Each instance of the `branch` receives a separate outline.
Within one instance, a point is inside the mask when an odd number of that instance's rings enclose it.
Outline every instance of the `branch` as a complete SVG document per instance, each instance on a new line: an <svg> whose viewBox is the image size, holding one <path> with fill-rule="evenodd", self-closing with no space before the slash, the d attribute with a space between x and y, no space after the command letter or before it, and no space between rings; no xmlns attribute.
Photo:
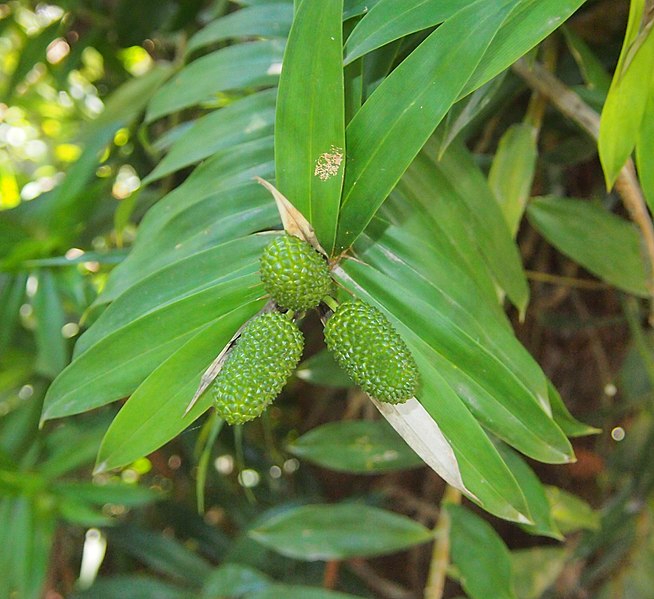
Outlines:
<svg viewBox="0 0 654 599"><path fill-rule="evenodd" d="M450 562L450 519L446 509L442 509L445 503L450 503L459 504L461 500L461 493L452 487L448 486L441 502L441 506L440 515L434 531L435 541L432 556L427 584L424 590L424 599L442 599L448 566Z"/></svg>

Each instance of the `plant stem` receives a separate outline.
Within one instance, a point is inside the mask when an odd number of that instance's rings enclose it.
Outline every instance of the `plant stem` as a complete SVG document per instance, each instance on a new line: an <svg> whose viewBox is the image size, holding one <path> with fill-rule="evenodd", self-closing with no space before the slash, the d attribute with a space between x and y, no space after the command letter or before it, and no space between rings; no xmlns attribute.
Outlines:
<svg viewBox="0 0 654 599"><path fill-rule="evenodd" d="M434 530L435 541L432 554L428 579L427 584L424 590L424 599L442 599L446 577L447 569L450 562L450 519L446 509L443 509L444 504L448 503L459 504L461 501L461 493L456 489L448 485L442 498L440 514Z"/></svg>
<svg viewBox="0 0 654 599"><path fill-rule="evenodd" d="M522 59L513 64L512 68L527 84L531 88L548 98L551 104L573 121L597 141L599 136L600 115L590 107L574 92L538 63L530 66ZM647 210L643 194L637 179L633 162L630 158L621 170L615 184L615 188L622 200L633 222L639 227L644 240L650 269L647 284L650 295L654 301L654 227ZM650 323L654 323L654 305L650 314Z"/></svg>

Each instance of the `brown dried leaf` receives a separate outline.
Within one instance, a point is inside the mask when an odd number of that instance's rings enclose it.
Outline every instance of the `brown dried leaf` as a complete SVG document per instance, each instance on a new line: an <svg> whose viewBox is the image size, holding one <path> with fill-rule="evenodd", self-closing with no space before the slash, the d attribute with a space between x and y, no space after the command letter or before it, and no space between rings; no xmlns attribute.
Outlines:
<svg viewBox="0 0 654 599"><path fill-rule="evenodd" d="M301 212L296 209L290 201L269 182L255 175L254 179L268 190L274 197L284 229L289 234L304 240L310 244L318 251L324 255L328 256L318 241L314 229Z"/></svg>

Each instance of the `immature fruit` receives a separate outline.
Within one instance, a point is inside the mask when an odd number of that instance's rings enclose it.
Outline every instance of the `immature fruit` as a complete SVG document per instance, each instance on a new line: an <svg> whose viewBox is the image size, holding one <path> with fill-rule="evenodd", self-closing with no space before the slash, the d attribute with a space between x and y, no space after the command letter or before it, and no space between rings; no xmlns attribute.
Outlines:
<svg viewBox="0 0 654 599"><path fill-rule="evenodd" d="M299 362L303 348L303 336L294 322L277 312L270 312L257 317L247 325L230 353L213 385L215 406L219 416L229 424L238 424L257 418L279 393Z"/></svg>
<svg viewBox="0 0 654 599"><path fill-rule="evenodd" d="M284 235L277 238L266 247L260 261L260 273L265 289L279 306L296 311L303 311L317 306L325 295L329 294L332 286L332 282L327 263L323 256L306 242L296 237L288 235Z"/></svg>
<svg viewBox="0 0 654 599"><path fill-rule="evenodd" d="M361 301L357 300L342 303L327 323L324 330L326 344L333 353L338 363L361 388L373 397L381 401L397 404L404 402L415 395L419 382L418 370L410 351L393 326L379 310Z"/></svg>

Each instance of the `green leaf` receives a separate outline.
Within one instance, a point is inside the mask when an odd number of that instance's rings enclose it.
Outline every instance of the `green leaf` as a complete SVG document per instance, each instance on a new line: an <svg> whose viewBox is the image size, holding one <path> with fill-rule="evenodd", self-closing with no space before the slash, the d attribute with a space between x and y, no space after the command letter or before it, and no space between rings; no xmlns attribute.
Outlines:
<svg viewBox="0 0 654 599"><path fill-rule="evenodd" d="M189 64L157 91L149 104L145 119L150 122L171 113L209 100L219 92L246 87L254 87L275 84L280 71L284 44L280 39L270 41L257 41L229 46L202 57Z"/></svg>
<svg viewBox="0 0 654 599"><path fill-rule="evenodd" d="M513 587L513 578L509 551L501 538L488 523L462 506L447 504L445 508L451 520L450 539L452 561L459 573L458 580L470 599L488 599L491 590L493 599L517 599Z"/></svg>
<svg viewBox="0 0 654 599"><path fill-rule="evenodd" d="M264 248L270 241L272 236L268 234L259 234L235 239L177 261L145 277L117 298L79 339L75 349L75 358L112 333L138 319L157 311L170 304L215 285L239 278L258 269L258 260Z"/></svg>
<svg viewBox="0 0 654 599"><path fill-rule="evenodd" d="M197 588L201 586L211 570L209 563L188 549L177 540L132 526L127 527L115 528L109 532L109 544L124 551L159 573L176 580L184 582L193 588Z"/></svg>
<svg viewBox="0 0 654 599"><path fill-rule="evenodd" d="M272 582L265 574L248 566L234 563L225 563L211 573L205 580L199 599L214 599L217 597L230 596L240 596L244 594L261 590L270 587Z"/></svg>
<svg viewBox="0 0 654 599"><path fill-rule="evenodd" d="M324 349L308 359L302 362L295 371L295 376L303 380L316 385L340 388L346 388L354 385L342 368L336 362L332 353Z"/></svg>
<svg viewBox="0 0 654 599"><path fill-rule="evenodd" d="M465 85L459 97L464 97L503 71L525 54L559 27L583 4L586 0L518 0L514 8L493 39L475 71Z"/></svg>
<svg viewBox="0 0 654 599"><path fill-rule="evenodd" d="M293 3L286 2L276 3L272 2L268 4L242 9L215 20L191 37L186 48L186 54L189 55L199 49L225 40L237 38L257 38L261 37L270 38L275 37L286 38L290 29L293 17Z"/></svg>
<svg viewBox="0 0 654 599"><path fill-rule="evenodd" d="M249 301L256 299L262 292L257 274L249 274L202 290L147 314L117 329L75 359L61 374L49 389L44 404L43 419L47 420L86 411L129 395L160 364L174 353L204 326Z"/></svg>
<svg viewBox="0 0 654 599"><path fill-rule="evenodd" d="M521 525L523 529L532 534L548 536L558 540L563 540L562 536L556 525L551 512L551 507L544 488L538 477L522 458L508 447L500 444L499 448L500 454L515 477L524 493L534 523Z"/></svg>
<svg viewBox="0 0 654 599"><path fill-rule="evenodd" d="M0 322L4 323L0 329L0 356L5 355L5 352L9 349L18 320L19 310L25 295L25 289L27 278L27 273L19 273L14 276L2 275L3 286L0 295Z"/></svg>
<svg viewBox="0 0 654 599"><path fill-rule="evenodd" d="M284 66L279 83L275 129L276 180L279 189L313 226L319 241L329 254L334 246L345 163L344 91L342 57L342 0L326 0L322 2L303 2L297 10L284 55Z"/></svg>
<svg viewBox="0 0 654 599"><path fill-rule="evenodd" d="M524 314L529 298L529 290L521 262L521 258L499 206L482 173L475 163L472 155L462 142L452 142L441 158L437 159L439 142L433 139L425 147L425 154L432 160L445 187L449 193L441 192L451 201L452 195L460 197L468 209L467 217L476 243L494 277L515 306Z"/></svg>
<svg viewBox="0 0 654 599"><path fill-rule="evenodd" d="M358 504L335 504L331 505L310 505L292 509L270 517L249 532L249 536L274 551L291 558L307 561L345 559L356 557L368 557L396 552L431 540L432 536L428 529L404 516L370 506Z"/></svg>
<svg viewBox="0 0 654 599"><path fill-rule="evenodd" d="M504 361L531 391L541 405L548 411L546 379L539 366L516 338L504 313L497 302L495 292L480 303L480 291L448 245L439 243L436 235L417 235L415 230L396 227L375 218L355 247L358 255L364 257L366 263L390 276L401 286L405 286L429 303L439 296L443 296L442 310L453 320L477 338Z"/></svg>
<svg viewBox="0 0 654 599"><path fill-rule="evenodd" d="M359 22L348 38L345 48L346 59L344 64L349 64L367 53L395 40L410 34L439 24L451 17L457 12L471 4L475 0L455 0L445 3L439 0L406 0L400 5L394 0L380 0Z"/></svg>
<svg viewBox="0 0 654 599"><path fill-rule="evenodd" d="M612 187L621 169L634 149L644 117L649 95L654 82L654 37L651 27L641 29L641 22L644 15L645 0L632 0L627 29L617 67L601 114L598 146L600 159L604 171L607 189Z"/></svg>
<svg viewBox="0 0 654 599"><path fill-rule="evenodd" d="M287 447L290 452L296 456L324 467L339 471L363 474L372 474L400 470L424 465L422 461L382 419L377 421L347 421L325 424L306 433Z"/></svg>
<svg viewBox="0 0 654 599"><path fill-rule="evenodd" d="M588 87L599 92L599 93L607 94L611 83L611 78L604 67L601 61L593 52L583 39L575 33L571 28L565 26L560 29L564 35L567 45L577 64Z"/></svg>
<svg viewBox="0 0 654 599"><path fill-rule="evenodd" d="M572 450L566 437L550 417L546 396L542 397L525 383L520 374L510 367L493 345L478 332L482 324L473 322L470 314L458 309L444 289L426 283L416 272L393 260L387 260L388 265L383 271L393 273L392 279L375 269L362 264L348 263L345 270L375 301L380 303L429 348L434 365L451 387L458 390L458 394L474 415L495 434L531 457L551 463L566 463L572 458ZM504 334L504 338L513 346L508 352L514 361L527 363L531 368L536 365L525 360L526 354L517 341Z"/></svg>
<svg viewBox="0 0 654 599"><path fill-rule="evenodd" d="M373 272L369 267L347 263L345 269L334 272L340 281L355 292L357 296L385 311L409 346L417 362L422 381L418 398L441 429L455 454L468 495L485 509L503 518L523 522L530 521L526 501L516 481L477 421L442 374L444 361L423 337L425 333L425 321L416 317L425 306L421 303L418 311L414 298L408 301L405 290L391 280ZM433 319L430 327L435 325Z"/></svg>
<svg viewBox="0 0 654 599"><path fill-rule="evenodd" d="M46 498L39 496L32 500L22 496L15 499L11 498L0 501L0 525L5 539L12 539L0 545L0 597L19 597L23 599L40 599L43 595L43 587L45 582L56 524L52 509Z"/></svg>
<svg viewBox="0 0 654 599"><path fill-rule="evenodd" d="M101 472L125 465L156 450L185 429L212 405L213 398L210 390L204 394L186 416L184 412L199 385L202 374L230 339L238 328L262 306L263 300L253 301L244 300L237 307L200 330L148 376L123 406L106 433L98 454L96 472Z"/></svg>
<svg viewBox="0 0 654 599"><path fill-rule="evenodd" d="M353 118L347 128L348 144L347 168L337 242L338 248L348 248L366 226L415 156L454 102L510 10L512 2L505 0L499 3L481 0L460 11L435 31L394 70L375 91Z"/></svg>
<svg viewBox="0 0 654 599"><path fill-rule="evenodd" d="M463 139L467 138L468 129L475 127L476 122L482 125L483 117L494 113L493 111L498 109L501 102L506 99L507 95L512 92L516 82L506 77L508 71L504 71L477 89L466 97L459 100L448 113L446 118L441 127L443 131L439 134L440 142L438 157L440 158L454 139L461 133Z"/></svg>
<svg viewBox="0 0 654 599"><path fill-rule="evenodd" d="M565 548L551 547L533 547L533 548L511 552L511 561L513 573L514 586L518 599L540 599L545 591L554 584L562 572L569 553Z"/></svg>
<svg viewBox="0 0 654 599"><path fill-rule="evenodd" d="M123 599L189 599L188 589L183 589L157 578L141 575L118 575L110 577L98 579L88 590L74 592L70 599L115 599L119 597Z"/></svg>
<svg viewBox="0 0 654 599"><path fill-rule="evenodd" d="M531 190L538 152L537 147L535 130L529 123L519 123L511 126L502 136L499 142L497 151L493 159L488 178L489 184L499 203L512 235L516 236Z"/></svg>
<svg viewBox="0 0 654 599"><path fill-rule="evenodd" d="M32 301L36 323L37 362L35 368L41 373L53 379L68 364L68 348L61 330L66 321L62 303L53 273L47 269L41 269L37 275L38 287Z"/></svg>
<svg viewBox="0 0 654 599"><path fill-rule="evenodd" d="M278 225L279 218L273 199L265 189L250 180L255 174L264 177L272 174L272 138L267 138L222 151L196 169L189 178L150 209L140 226L136 244L128 258L113 271L95 305L100 305L116 299L121 293L150 274L168 265L221 243Z"/></svg>
<svg viewBox="0 0 654 599"><path fill-rule="evenodd" d="M654 212L654 170L651 165L654 164L654 78L652 78L648 99L638 136L636 150L636 162L638 170L638 174L647 203L651 212Z"/></svg>
<svg viewBox="0 0 654 599"><path fill-rule="evenodd" d="M272 89L250 95L198 119L174 142L166 156L158 163L156 167L143 181L144 185L211 156L220 150L230 149L243 143L272 135L273 127L276 90Z"/></svg>
<svg viewBox="0 0 654 599"><path fill-rule="evenodd" d="M102 527L111 526L113 523L112 519L102 513L101 509L91 506L86 502L74 497L60 498L58 506L58 516L72 524L86 528L91 527Z"/></svg>
<svg viewBox="0 0 654 599"><path fill-rule="evenodd" d="M552 486L546 486L546 493L552 509L552 513L555 521L563 533L567 534L581 530L590 530L595 531L599 530L601 525L600 514L592 509L590 505L580 498L559 488Z"/></svg>
<svg viewBox="0 0 654 599"><path fill-rule="evenodd" d="M85 502L101 506L108 503L133 507L144 505L161 499L162 494L150 488L134 484L110 482L106 484L79 482L57 481L53 486L53 491L60 496L76 498Z"/></svg>
<svg viewBox="0 0 654 599"><path fill-rule="evenodd" d="M603 280L627 292L644 297L648 296L646 283L648 270L642 254L639 234L634 225L610 213L595 203L573 199L548 196L535 199L529 204L527 212L531 224L557 249Z"/></svg>
<svg viewBox="0 0 654 599"><path fill-rule="evenodd" d="M568 437L577 437L600 433L601 429L596 428L579 421L570 413L558 392L551 382L548 382L549 399L554 419Z"/></svg>
<svg viewBox="0 0 654 599"><path fill-rule="evenodd" d="M360 597L349 594L327 590L317 587L313 587L302 585L292 585L276 584L270 586L265 589L246 594L245 599L278 599L283 596L286 599L361 599Z"/></svg>

